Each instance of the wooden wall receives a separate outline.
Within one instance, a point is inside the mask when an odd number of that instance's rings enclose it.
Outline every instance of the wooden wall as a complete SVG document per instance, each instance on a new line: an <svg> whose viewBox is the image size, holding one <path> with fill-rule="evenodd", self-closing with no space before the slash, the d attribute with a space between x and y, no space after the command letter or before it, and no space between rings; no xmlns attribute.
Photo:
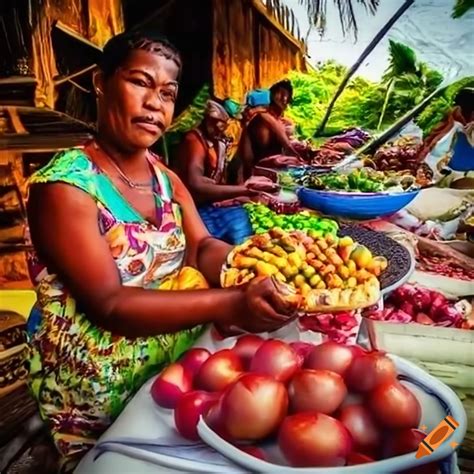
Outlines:
<svg viewBox="0 0 474 474"><path fill-rule="evenodd" d="M257 87L266 87L282 78L292 69L302 70L305 66L305 45L298 36L294 36L297 28L293 14L286 8L278 5L276 0L264 2L260 0L213 0L213 27L214 31L213 42L213 90L215 95L222 98L227 97L242 100L247 92Z"/></svg>

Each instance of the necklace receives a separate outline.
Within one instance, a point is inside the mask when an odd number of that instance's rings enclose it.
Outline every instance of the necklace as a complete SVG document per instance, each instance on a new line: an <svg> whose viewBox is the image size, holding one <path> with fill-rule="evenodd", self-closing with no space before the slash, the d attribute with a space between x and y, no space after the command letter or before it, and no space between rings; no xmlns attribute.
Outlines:
<svg viewBox="0 0 474 474"><path fill-rule="evenodd" d="M138 183L133 181L124 173L120 167L116 162L106 151L102 149L106 158L118 173L120 178L126 185L132 189L139 191L148 191L152 190L153 186L153 177L150 182L144 183Z"/></svg>

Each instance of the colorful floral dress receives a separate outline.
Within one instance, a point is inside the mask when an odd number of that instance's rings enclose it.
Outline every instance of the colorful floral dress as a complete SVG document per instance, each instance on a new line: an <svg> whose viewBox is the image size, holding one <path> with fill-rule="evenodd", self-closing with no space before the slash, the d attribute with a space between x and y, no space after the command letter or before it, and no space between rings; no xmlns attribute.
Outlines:
<svg viewBox="0 0 474 474"><path fill-rule="evenodd" d="M201 332L201 328L153 337L130 339L112 333L94 325L76 306L76 302L57 276L49 273L36 259L33 277L37 284L38 301L34 310L42 317L31 339L30 388L38 402L42 418L49 423L54 440L61 455L63 469L70 469L120 413L127 402L150 376L154 375L166 364L174 360L191 345ZM96 202L99 212L99 227L108 244L124 285L152 289L177 287L169 283L180 276L185 253L185 237L182 229L180 208L173 200L173 191L168 177L158 166L156 158L150 156L149 161L155 173L157 220L160 224L159 229L139 215L120 193L111 180L90 159L87 146L84 150L74 149L60 153L45 167L32 176L30 184L64 182L87 192Z"/></svg>

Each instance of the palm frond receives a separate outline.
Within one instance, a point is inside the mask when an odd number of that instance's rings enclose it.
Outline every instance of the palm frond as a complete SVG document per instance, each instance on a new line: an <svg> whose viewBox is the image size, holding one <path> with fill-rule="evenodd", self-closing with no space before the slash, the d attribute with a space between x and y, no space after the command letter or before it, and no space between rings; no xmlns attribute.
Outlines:
<svg viewBox="0 0 474 474"><path fill-rule="evenodd" d="M456 0L452 13L452 18L456 19L461 17L471 9L474 8L474 0Z"/></svg>
<svg viewBox="0 0 474 474"><path fill-rule="evenodd" d="M344 34L349 31L353 32L355 38L357 38L358 30L358 24L354 9L355 3L362 4L370 14L375 14L380 3L380 0L332 0L333 5L337 8L339 15L341 27ZM300 4L306 7L307 12L310 23L323 35L326 23L328 3L328 0L299 0Z"/></svg>

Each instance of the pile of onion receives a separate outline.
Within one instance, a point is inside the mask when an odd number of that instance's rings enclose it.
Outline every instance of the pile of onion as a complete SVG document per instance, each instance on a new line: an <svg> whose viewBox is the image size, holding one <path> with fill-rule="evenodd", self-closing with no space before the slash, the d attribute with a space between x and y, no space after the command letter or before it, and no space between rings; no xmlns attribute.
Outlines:
<svg viewBox="0 0 474 474"><path fill-rule="evenodd" d="M247 453L265 460L265 451L255 445L262 441L275 440L289 465L300 467L331 467L366 463L414 451L424 435L418 428L421 415L421 406L409 388L399 382L395 365L385 354L376 351L368 352L357 346L347 346L330 341L317 346L306 343L286 343L279 340L264 340L254 335L241 337L232 348L211 354L205 349L190 349L182 359L166 368L156 379L150 391L155 402L163 408L174 409L175 428L184 438L198 441L197 425L201 416L215 432Z"/></svg>

